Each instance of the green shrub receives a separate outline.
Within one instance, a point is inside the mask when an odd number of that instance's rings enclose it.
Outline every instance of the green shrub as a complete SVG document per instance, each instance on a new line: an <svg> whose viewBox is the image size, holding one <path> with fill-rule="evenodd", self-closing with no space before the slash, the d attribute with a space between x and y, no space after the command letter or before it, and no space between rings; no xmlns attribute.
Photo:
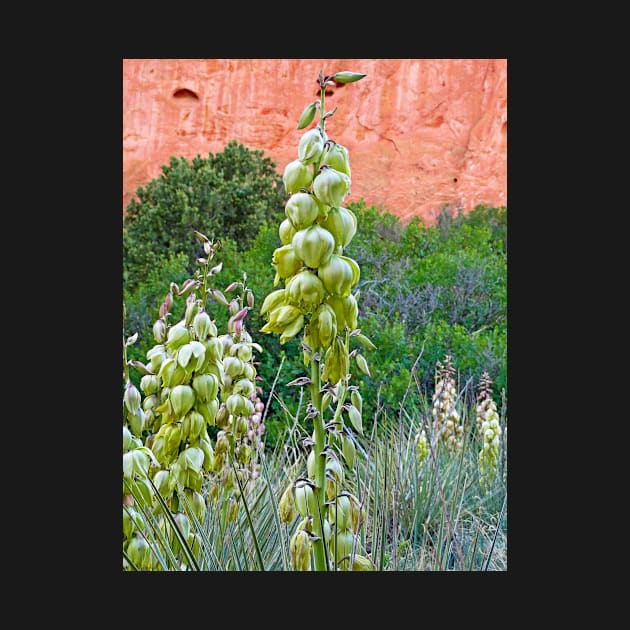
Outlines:
<svg viewBox="0 0 630 630"><path fill-rule="evenodd" d="M281 177L276 171L274 163L260 151L249 149L233 140L225 148L223 152L203 158L197 156L190 162L184 157L171 157L169 166L162 166L162 175L137 190L138 200L132 199L127 206L123 234L123 277L128 290L132 290L148 273L159 257L169 258L172 254L183 253L188 259L188 270L192 272L196 255L196 243L191 236L194 230L204 233L212 240L233 239L241 249L248 246L265 220L275 221L282 215L285 192Z"/></svg>

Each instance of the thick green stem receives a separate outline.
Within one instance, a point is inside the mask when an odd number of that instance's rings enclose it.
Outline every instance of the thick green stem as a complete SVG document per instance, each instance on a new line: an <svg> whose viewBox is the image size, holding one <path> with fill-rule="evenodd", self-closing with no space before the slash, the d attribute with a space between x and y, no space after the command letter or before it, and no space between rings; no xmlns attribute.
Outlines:
<svg viewBox="0 0 630 630"><path fill-rule="evenodd" d="M321 387L320 360L315 355L311 361L311 401L313 406L318 412L313 419L314 427L314 436L315 482L316 486L314 493L317 498L319 514L313 514L314 533L320 538L313 543L315 566L315 571L327 571L325 547L324 533L322 524L325 506L325 458L320 455L325 446L325 432L321 406Z"/></svg>

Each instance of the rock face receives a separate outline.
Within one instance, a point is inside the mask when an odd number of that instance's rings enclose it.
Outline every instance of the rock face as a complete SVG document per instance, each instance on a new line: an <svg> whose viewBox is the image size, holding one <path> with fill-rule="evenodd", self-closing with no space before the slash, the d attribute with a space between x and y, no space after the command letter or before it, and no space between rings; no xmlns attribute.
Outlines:
<svg viewBox="0 0 630 630"><path fill-rule="evenodd" d="M123 64L123 212L139 187L161 174L161 166L168 163L171 155L191 158L221 152L230 140L236 140L251 149L260 149L275 162L280 174L287 163L297 158L297 145L304 130L297 131L297 122L305 106L319 97L317 77L321 69L326 75L347 69L368 74L360 82L332 87L325 101L326 111L339 108L325 124L329 137L348 148L352 170L352 187L348 202L364 198L367 204L383 207L406 221L416 214L431 223L444 204L467 211L482 203L495 206L507 204L507 59L124 59Z"/></svg>

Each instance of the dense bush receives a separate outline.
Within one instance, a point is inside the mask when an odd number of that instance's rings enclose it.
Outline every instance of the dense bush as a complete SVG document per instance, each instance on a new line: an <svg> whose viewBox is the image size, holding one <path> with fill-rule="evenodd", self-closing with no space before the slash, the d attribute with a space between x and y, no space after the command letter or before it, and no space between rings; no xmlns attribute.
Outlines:
<svg viewBox="0 0 630 630"><path fill-rule="evenodd" d="M191 238L193 230L198 230L213 240L232 239L242 248L248 247L265 220L275 221L283 214L284 187L273 162L260 151L249 149L233 140L225 147L224 151L204 158L197 156L190 162L184 157L171 157L169 166L162 166L162 175L137 190L137 199L132 199L126 209L123 236L123 273L127 289L132 290L156 265L160 257L167 259L180 252L187 256L189 273L193 271L198 242Z"/></svg>

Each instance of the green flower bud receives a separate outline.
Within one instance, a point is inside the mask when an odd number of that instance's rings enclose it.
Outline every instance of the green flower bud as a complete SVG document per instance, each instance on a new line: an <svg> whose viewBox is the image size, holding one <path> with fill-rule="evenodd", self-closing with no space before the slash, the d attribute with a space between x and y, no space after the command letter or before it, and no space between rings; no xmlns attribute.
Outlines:
<svg viewBox="0 0 630 630"><path fill-rule="evenodd" d="M315 451L311 450L307 458L307 474L310 479L315 479Z"/></svg>
<svg viewBox="0 0 630 630"><path fill-rule="evenodd" d="M190 537L191 533L191 529L190 522L187 516L183 512L179 512L173 517L176 523L180 532L185 540L188 541Z"/></svg>
<svg viewBox="0 0 630 630"><path fill-rule="evenodd" d="M216 326L210 317L208 313L204 311L200 311L195 317L193 321L193 329L199 341L205 341L209 334L215 338L217 331Z"/></svg>
<svg viewBox="0 0 630 630"><path fill-rule="evenodd" d="M343 257L333 254L327 262L319 267L317 273L325 288L330 294L344 297L349 296L353 285L353 269Z"/></svg>
<svg viewBox="0 0 630 630"><path fill-rule="evenodd" d="M175 478L171 476L169 471L165 470L160 470L154 475L153 482L159 493L165 499L171 495L175 486Z"/></svg>
<svg viewBox="0 0 630 630"><path fill-rule="evenodd" d="M214 426L215 424L219 408L219 402L215 397L208 402L203 402L199 401L196 406L196 408L201 414L204 418L205 422L210 426Z"/></svg>
<svg viewBox="0 0 630 630"><path fill-rule="evenodd" d="M298 256L297 253L292 245L285 245L273 251L272 260L272 264L276 270L278 278L283 279L293 275L302 267L302 262ZM297 236L298 232L294 238L294 241Z"/></svg>
<svg viewBox="0 0 630 630"><path fill-rule="evenodd" d="M313 192L318 199L325 204L332 207L340 207L345 197L350 191L350 179L346 174L325 165L323 165L314 180L313 185Z"/></svg>
<svg viewBox="0 0 630 630"><path fill-rule="evenodd" d="M283 305L285 306L280 306L271 311L269 315L269 320L267 324L261 328L261 332L271 332L282 333L285 328L301 317L303 317L299 309L292 305Z"/></svg>
<svg viewBox="0 0 630 630"><path fill-rule="evenodd" d="M354 466L354 462L356 454L356 448L353 440L348 436L344 434L342 437L342 449L344 458L348 467L351 468Z"/></svg>
<svg viewBox="0 0 630 630"><path fill-rule="evenodd" d="M322 157L322 163L330 167L351 177L348 152L347 148L333 141L329 141L325 147Z"/></svg>
<svg viewBox="0 0 630 630"><path fill-rule="evenodd" d="M188 439L191 443L198 439L205 427L206 423L205 417L201 413L197 411L193 410L187 414L185 418L188 418L190 423L190 428L188 434Z"/></svg>
<svg viewBox="0 0 630 630"><path fill-rule="evenodd" d="M127 548L126 552L133 564L139 569L148 569L151 564L150 558L151 554L151 549L147 541L142 536L135 536L130 542Z"/></svg>
<svg viewBox="0 0 630 630"><path fill-rule="evenodd" d="M354 559L352 565L352 571L375 571L376 568L372 561L366 557L355 553Z"/></svg>
<svg viewBox="0 0 630 630"><path fill-rule="evenodd" d="M285 289L281 289L272 292L268 294L263 302L260 313L263 315L268 312L274 310L277 306L284 305L285 295Z"/></svg>
<svg viewBox="0 0 630 630"><path fill-rule="evenodd" d="M331 208L328 213L326 218L320 225L330 231L334 238L336 246L346 247L350 243L356 232L357 228L357 220L355 215L349 210L343 207Z"/></svg>
<svg viewBox="0 0 630 630"><path fill-rule="evenodd" d="M131 536L136 528L135 522L139 521L138 520L138 516L136 510L130 507L129 506L126 510L123 506L123 536L124 540L128 540Z"/></svg>
<svg viewBox="0 0 630 630"><path fill-rule="evenodd" d="M215 337L211 337L202 343L206 350L206 361L222 361L224 353L224 347L222 342L220 338Z"/></svg>
<svg viewBox="0 0 630 630"><path fill-rule="evenodd" d="M328 518L331 523L336 524L337 531L345 530L348 529L351 524L351 507L350 500L347 496L343 495L336 498L336 502L328 506Z"/></svg>
<svg viewBox="0 0 630 630"><path fill-rule="evenodd" d="M298 145L298 158L304 165L311 164L318 161L321 157L324 145L324 139L320 129L316 127L303 134Z"/></svg>
<svg viewBox="0 0 630 630"><path fill-rule="evenodd" d="M243 362L236 357L225 357L223 360L223 365L225 373L234 378L242 374L243 370Z"/></svg>
<svg viewBox="0 0 630 630"><path fill-rule="evenodd" d="M368 376L371 376L369 369L369 367L365 358L362 354L357 354L355 357L357 364L357 365L362 372Z"/></svg>
<svg viewBox="0 0 630 630"><path fill-rule="evenodd" d="M134 414L140 409L141 401L141 396L139 391L131 381L127 381L124 396L124 403L127 409L130 414Z"/></svg>
<svg viewBox="0 0 630 630"><path fill-rule="evenodd" d="M285 167L283 178L284 187L287 193L296 193L302 188L309 188L313 179L313 172L311 167L304 164L299 159L291 162Z"/></svg>
<svg viewBox="0 0 630 630"><path fill-rule="evenodd" d="M281 345L287 342L301 331L304 323L304 316L299 314L299 317L285 327L281 334L279 341Z"/></svg>
<svg viewBox="0 0 630 630"><path fill-rule="evenodd" d="M295 532L291 539L290 544L291 565L294 571L308 571L310 567L310 554L311 548L309 536L307 532L303 530L300 530Z"/></svg>
<svg viewBox="0 0 630 630"><path fill-rule="evenodd" d="M297 305L303 313L311 312L320 305L324 297L325 292L323 282L311 271L306 269L293 276L286 284L286 292L291 303Z"/></svg>
<svg viewBox="0 0 630 630"><path fill-rule="evenodd" d="M365 520L366 516L366 512L364 507L361 504L357 497L353 494L349 494L348 497L350 501L350 509L351 523L353 531L357 532Z"/></svg>
<svg viewBox="0 0 630 630"><path fill-rule="evenodd" d="M163 343L166 339L166 327L165 323L161 318L155 321L152 329L153 335L157 343Z"/></svg>
<svg viewBox="0 0 630 630"><path fill-rule="evenodd" d="M192 491L192 510L200 523L203 523L206 514L207 508L205 500L201 494L196 491Z"/></svg>
<svg viewBox="0 0 630 630"><path fill-rule="evenodd" d="M327 499L331 500L337 495L341 488L341 484L343 483L344 476L342 467L337 460L331 460L326 463L326 469L325 490Z"/></svg>
<svg viewBox="0 0 630 630"><path fill-rule="evenodd" d="M301 192L297 192L289 198L285 206L285 212L295 229L299 231L313 224L318 217L319 213L319 206L312 194Z"/></svg>
<svg viewBox="0 0 630 630"><path fill-rule="evenodd" d="M329 545L330 551L337 563L339 563L341 559L352 554L354 543L354 537L351 531L347 530L337 530L335 534L332 535Z"/></svg>
<svg viewBox="0 0 630 630"><path fill-rule="evenodd" d="M190 341L190 333L187 327L181 324L176 324L169 329L166 345L172 350L175 350Z"/></svg>
<svg viewBox="0 0 630 630"><path fill-rule="evenodd" d="M181 367L173 357L169 357L162 362L158 375L161 379L163 386L171 388L182 384L186 377L185 369Z"/></svg>
<svg viewBox="0 0 630 630"><path fill-rule="evenodd" d="M318 508L317 499L311 487L304 482L299 482L295 485L294 492L296 510L304 517L310 514L317 515L318 513Z"/></svg>
<svg viewBox="0 0 630 630"><path fill-rule="evenodd" d="M346 324L351 330L355 330L357 328L358 310L358 305L355 296L351 294L351 295L344 297L342 301L344 313L344 317Z"/></svg>
<svg viewBox="0 0 630 630"><path fill-rule="evenodd" d="M344 308L344 300L346 299L339 296L332 295L327 298L325 303L334 310L338 331L341 332L347 324L346 324Z"/></svg>
<svg viewBox="0 0 630 630"><path fill-rule="evenodd" d="M166 350L164 345L160 344L155 346L147 352L147 357L150 361L152 372L157 373L161 366L163 361L166 357Z"/></svg>
<svg viewBox="0 0 630 630"><path fill-rule="evenodd" d="M334 311L328 304L322 304L313 316L312 325L316 332L320 344L317 348L328 348L337 335L337 323Z"/></svg>
<svg viewBox="0 0 630 630"><path fill-rule="evenodd" d="M159 379L157 375L151 374L153 375L144 375L140 382L140 387L144 393L148 396L158 391L159 387Z"/></svg>
<svg viewBox="0 0 630 630"><path fill-rule="evenodd" d="M130 428L132 432L135 436L141 436L144 429L145 423L145 415L143 409L137 409L135 413L129 415L129 422Z"/></svg>
<svg viewBox="0 0 630 630"><path fill-rule="evenodd" d="M193 389L187 385L178 385L171 390L169 398L172 409L177 417L181 418L193 407L195 400L195 395Z"/></svg>
<svg viewBox="0 0 630 630"><path fill-rule="evenodd" d="M253 382L246 378L238 379L233 388L233 393L240 394L246 398L250 398L255 392L255 386Z"/></svg>
<svg viewBox="0 0 630 630"><path fill-rule="evenodd" d="M146 448L140 448L129 451L129 453L132 457L132 468L133 474L138 476L141 478L146 478L150 464L150 459Z"/></svg>
<svg viewBox="0 0 630 630"><path fill-rule="evenodd" d="M198 399L204 402L208 402L216 398L218 393L218 380L215 375L209 374L200 374L195 376L192 382L192 387Z"/></svg>
<svg viewBox="0 0 630 630"><path fill-rule="evenodd" d="M166 452L170 454L175 454L178 452L182 439L182 432L180 423L165 425L164 439Z"/></svg>
<svg viewBox="0 0 630 630"><path fill-rule="evenodd" d="M285 245L290 245L295 234L296 230L291 221L287 218L280 223L279 230L279 235L281 242Z"/></svg>
<svg viewBox="0 0 630 630"><path fill-rule="evenodd" d="M199 310L199 305L196 300L188 301L186 307L184 320L187 327L192 323L193 319L197 314Z"/></svg>
<svg viewBox="0 0 630 630"><path fill-rule="evenodd" d="M124 452L128 451L131 447L133 443L132 439L132 435L127 427L123 425L123 450Z"/></svg>
<svg viewBox="0 0 630 630"><path fill-rule="evenodd" d="M360 414L361 412L362 414L362 397L359 391L357 390L352 390L351 394L351 398L352 404L356 407Z"/></svg>
<svg viewBox="0 0 630 630"><path fill-rule="evenodd" d="M314 225L302 230L298 231L293 238L292 242L292 246L298 258L302 260L309 268L317 268L329 260L333 252L335 245L334 236L327 230L318 225Z"/></svg>
<svg viewBox="0 0 630 630"><path fill-rule="evenodd" d="M335 73L331 78L337 83L348 83L355 82L363 78L368 75L361 73L357 73L349 71L343 71Z"/></svg>
<svg viewBox="0 0 630 630"><path fill-rule="evenodd" d="M239 394L231 394L226 401L226 407L229 413L234 416L248 416L248 411L245 397Z"/></svg>
<svg viewBox="0 0 630 630"><path fill-rule="evenodd" d="M308 105L304 110L299 119L297 129L299 130L304 128L311 124L315 117L317 110L320 105L319 101L314 101Z"/></svg>

